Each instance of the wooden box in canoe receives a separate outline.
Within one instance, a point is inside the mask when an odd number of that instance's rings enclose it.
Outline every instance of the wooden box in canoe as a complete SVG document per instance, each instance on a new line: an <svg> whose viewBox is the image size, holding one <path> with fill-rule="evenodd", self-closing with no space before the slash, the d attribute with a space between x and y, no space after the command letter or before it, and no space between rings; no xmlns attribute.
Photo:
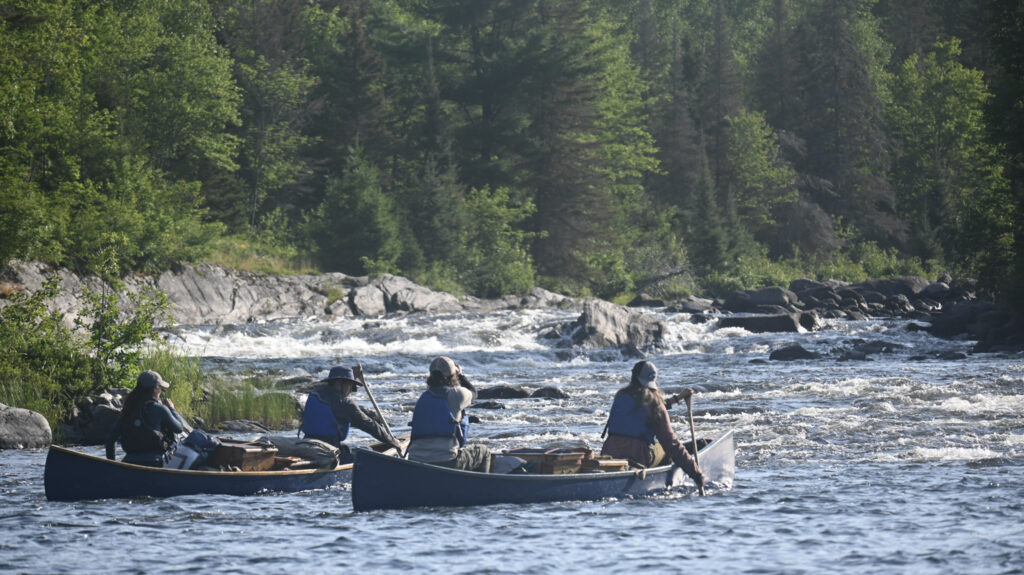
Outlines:
<svg viewBox="0 0 1024 575"><path fill-rule="evenodd" d="M206 465L213 467L222 467L244 471L267 471L274 467L275 459L278 450L271 445L254 442L241 441L225 438L220 438L220 444L210 455Z"/></svg>
<svg viewBox="0 0 1024 575"><path fill-rule="evenodd" d="M668 489L695 485L681 469L674 465L626 471L555 474L494 474L452 469L380 454L366 449L356 449L352 482L352 500L355 511L418 507L486 505L504 503L527 503L649 496L664 492ZM710 490L731 488L735 472L735 450L733 433L731 429L699 451L700 463Z"/></svg>
<svg viewBox="0 0 1024 575"><path fill-rule="evenodd" d="M580 471L584 461L593 459L593 451L585 448L564 448L556 449L523 448L503 451L501 455L509 455L524 460L540 474L557 474L576 473Z"/></svg>
<svg viewBox="0 0 1024 575"><path fill-rule="evenodd" d="M44 473L45 494L48 500L63 501L142 497L146 496L159 497L198 494L248 495L275 492L294 492L325 488L350 481L352 464L344 464L331 469L278 470L272 471L225 471L185 470L147 467L87 454L57 446L51 446L47 456Z"/></svg>

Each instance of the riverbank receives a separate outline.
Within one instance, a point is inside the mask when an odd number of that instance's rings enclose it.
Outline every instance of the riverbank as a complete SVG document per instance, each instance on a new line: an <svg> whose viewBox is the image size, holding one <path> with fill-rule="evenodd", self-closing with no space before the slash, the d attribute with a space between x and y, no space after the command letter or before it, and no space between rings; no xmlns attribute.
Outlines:
<svg viewBox="0 0 1024 575"><path fill-rule="evenodd" d="M238 325L301 318L329 321L356 317L375 318L407 313L479 313L522 308L583 309L585 300L568 297L535 286L526 296L511 296L490 300L437 292L399 276L385 274L374 278L337 273L281 276L240 271L209 264L185 265L155 276L135 275L124 278L127 290L137 291L150 286L167 294L174 322L180 325ZM638 296L631 307L663 307L670 313L692 313L696 322L729 315L724 325L755 331L814 331L821 318L865 319L875 317L900 317L920 321L920 328L942 338L965 338L977 341L974 352L1020 349L1024 343L1024 324L1019 315L996 304L977 299L975 282L944 277L934 280L913 276L871 280L854 284L832 280L798 279L789 285L737 291L718 299L690 297L680 301L665 301ZM34 292L54 273L60 280L61 295L51 303L70 326L83 306L82 291L86 285L94 290L110 289L97 277L84 277L38 262L14 261L0 272L6 291L19 290ZM612 328L616 333L586 343L577 336L576 344L611 345L634 343L627 334L629 323L640 316L627 314ZM657 343L657 338L641 337L642 343Z"/></svg>

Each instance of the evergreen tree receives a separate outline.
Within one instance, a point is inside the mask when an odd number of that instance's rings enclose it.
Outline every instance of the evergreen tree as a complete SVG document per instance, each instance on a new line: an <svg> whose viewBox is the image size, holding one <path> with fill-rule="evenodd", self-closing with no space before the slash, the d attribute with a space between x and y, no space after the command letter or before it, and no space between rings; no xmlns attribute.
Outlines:
<svg viewBox="0 0 1024 575"><path fill-rule="evenodd" d="M991 32L993 72L991 78L994 97L989 108L988 125L996 140L1006 147L1007 156L1008 200L1013 210L1006 215L1013 226L1014 241L1004 262L992 257L992 265L985 275L990 277L994 275L1002 278L998 285L1002 291L1020 310L1024 310L1024 253L1024 178L1024 17L1018 0L992 0L988 2Z"/></svg>
<svg viewBox="0 0 1024 575"><path fill-rule="evenodd" d="M317 81L307 60L302 57L306 34L296 34L302 27L306 2L299 0L232 0L216 4L222 43L227 46L235 62L234 73L243 94L240 166L240 173L246 192L245 220L237 223L256 229L263 215L281 207L287 211L295 211L291 195L310 173L303 152L310 143L307 124L319 103L310 96ZM218 202L218 209L230 213L235 211L232 207Z"/></svg>
<svg viewBox="0 0 1024 575"><path fill-rule="evenodd" d="M601 293L622 290L630 281L624 272L624 245L633 239L626 233L637 228L631 210L645 173L654 168L652 141L645 128L641 95L643 87L628 59L628 46L610 33L609 24L596 16L584 1L570 1L543 8L546 37L541 45L542 64L531 78L532 111L530 171L533 177L527 182L536 197L537 213L534 222L538 237L534 251L539 273L554 278L584 279Z"/></svg>
<svg viewBox="0 0 1024 575"><path fill-rule="evenodd" d="M733 56L723 0L714 0L711 36L708 49L702 56L702 76L700 80L698 126L706 146L706 153L713 180L723 204L734 201L727 197L731 190L728 180L731 176L732 168L729 164L729 144L730 138L728 117L737 116L741 108L742 87Z"/></svg>
<svg viewBox="0 0 1024 575"><path fill-rule="evenodd" d="M381 188L379 170L365 159L362 150L352 149L347 159L344 174L340 178L328 177L325 199L313 215L308 229L317 247L317 258L323 269L357 275L369 273L394 273L398 271L396 264L402 251L398 221L395 216L395 205Z"/></svg>
<svg viewBox="0 0 1024 575"><path fill-rule="evenodd" d="M802 17L793 34L794 52L800 55L799 75L793 79L795 87L804 96L792 116L794 124L779 128L794 131L806 144L806 156L798 162L797 169L812 177L815 185L805 187L811 199L829 212L852 224L868 239L878 240L884 245L902 246L905 240L905 225L896 218L894 194L885 177L888 167L888 143L884 130L883 115L886 47L879 39L875 24L867 10L871 0L821 0Z"/></svg>
<svg viewBox="0 0 1024 575"><path fill-rule="evenodd" d="M998 153L986 140L982 114L989 95L980 72L966 69L958 61L959 41L936 43L934 50L921 60L915 55L908 58L896 77L889 117L899 153L894 164L893 180L898 188L900 216L911 225L914 254L924 258L935 258L963 264L967 273L977 273L976 255L981 251L991 249L1000 243L995 237L983 244L974 243L977 237L1005 227L997 224L1005 211L998 199L1004 183ZM990 231L970 230L967 226L983 226Z"/></svg>
<svg viewBox="0 0 1024 575"><path fill-rule="evenodd" d="M396 121L390 110L392 95L386 60L380 51L374 30L381 35L388 24L374 12L371 1L363 0L334 0L320 3L309 11L310 28L314 31L308 52L312 67L311 71L319 80L310 97L318 103L309 132L318 142L313 153L317 161L317 170L322 173L329 172L332 164L344 156L350 147L359 146L368 158L383 168L391 159L395 136L390 126ZM385 170L384 177L391 175Z"/></svg>
<svg viewBox="0 0 1024 575"><path fill-rule="evenodd" d="M718 201L711 173L705 160L698 183L695 213L692 228L687 240L691 260L702 274L706 274L724 270L728 264L727 257L729 241L725 229L725 222Z"/></svg>
<svg viewBox="0 0 1024 575"><path fill-rule="evenodd" d="M766 118L770 125L791 130L796 124L796 118L792 115L800 106L800 94L795 88L793 81L797 60L791 45L791 29L792 25L789 6L791 0L773 0L772 4L770 33L766 35L765 43L757 56L755 79L756 88L753 93L760 108L765 111Z"/></svg>
<svg viewBox="0 0 1024 575"><path fill-rule="evenodd" d="M656 102L650 115L651 130L656 142L660 170L648 175L648 189L660 204L676 208L681 218L680 229L693 217L698 180L702 169L700 138L693 121L692 106L692 80L688 73L688 67L681 41L677 36L674 46L671 67L666 82L666 95L661 101Z"/></svg>
<svg viewBox="0 0 1024 575"><path fill-rule="evenodd" d="M782 159L777 136L760 113L744 112L726 119L730 125L729 162L734 171L730 180L734 193L729 195L734 199L738 222L735 228L746 231L767 242L772 250L777 254L785 253L790 246L780 243L774 233L775 214L783 205L797 200L796 175L790 164Z"/></svg>

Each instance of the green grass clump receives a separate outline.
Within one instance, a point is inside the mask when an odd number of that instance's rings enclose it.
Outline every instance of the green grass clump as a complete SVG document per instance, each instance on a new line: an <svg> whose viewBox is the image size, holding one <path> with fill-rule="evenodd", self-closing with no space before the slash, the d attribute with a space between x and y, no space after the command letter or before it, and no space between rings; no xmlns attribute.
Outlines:
<svg viewBox="0 0 1024 575"><path fill-rule="evenodd" d="M215 427L224 422L234 420L248 420L255 421L271 429L289 429L294 427L301 414L297 401L290 393L277 391L264 391L249 383L238 385L222 383L215 386L208 386L205 400L198 405L198 414L210 427Z"/></svg>
<svg viewBox="0 0 1024 575"><path fill-rule="evenodd" d="M315 274L320 272L308 259L300 256L295 248L270 244L255 237L239 236L230 236L215 240L211 244L209 252L202 261L238 270L275 275Z"/></svg>

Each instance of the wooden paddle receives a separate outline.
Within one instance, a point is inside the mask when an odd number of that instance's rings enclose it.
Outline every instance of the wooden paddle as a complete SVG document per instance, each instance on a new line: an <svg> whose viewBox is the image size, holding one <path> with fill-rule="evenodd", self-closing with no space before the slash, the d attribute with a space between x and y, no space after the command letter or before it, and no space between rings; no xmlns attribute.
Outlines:
<svg viewBox="0 0 1024 575"><path fill-rule="evenodd" d="M362 384L370 399L377 414L383 423L384 426L389 435L394 436L387 421L384 417L375 399L366 382L361 364L358 364L354 367L353 372ZM402 449L399 449L398 457L403 457Z"/></svg>
<svg viewBox="0 0 1024 575"><path fill-rule="evenodd" d="M698 449L697 438L696 440L691 401L691 396L687 396L685 399L687 405L689 422L693 444L693 456L695 465L699 470ZM702 483L699 487L700 496L705 496L705 491Z"/></svg>

